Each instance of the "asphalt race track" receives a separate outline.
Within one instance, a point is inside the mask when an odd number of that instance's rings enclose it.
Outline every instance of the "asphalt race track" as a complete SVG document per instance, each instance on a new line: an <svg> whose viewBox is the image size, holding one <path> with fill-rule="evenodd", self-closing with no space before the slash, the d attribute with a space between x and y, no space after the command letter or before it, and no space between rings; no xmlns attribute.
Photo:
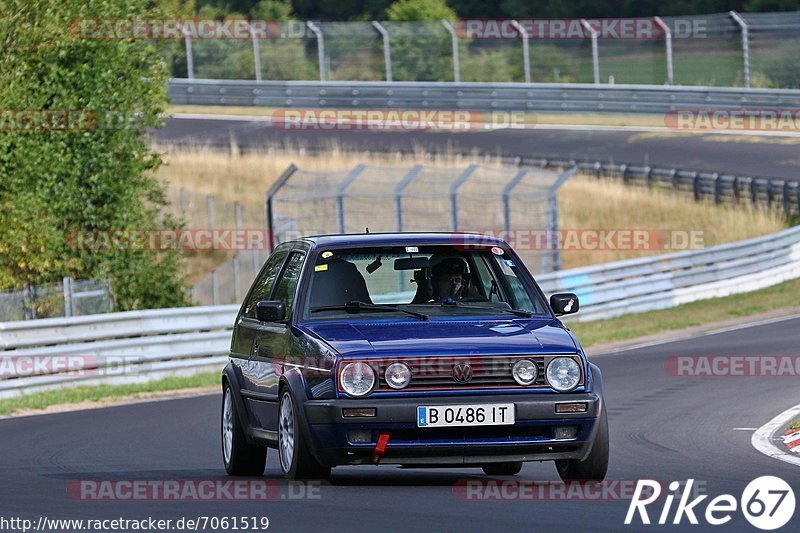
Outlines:
<svg viewBox="0 0 800 533"><path fill-rule="evenodd" d="M290 489L281 477L275 452L271 450L265 478L278 487L272 501L82 501L66 490L72 480L127 480L224 479L218 431L219 395L215 395L0 421L0 469L4 487L0 507L3 516L63 518L173 518L205 516L267 516L274 531L567 531L571 530L622 531L629 500L583 501L476 501L459 498L452 486L461 479L486 479L478 469L404 470L390 466L334 468L332 483L316 487L313 499L289 499ZM665 371L665 359L673 355L795 355L800 319L793 319L608 355L589 356L603 369L611 432L610 480L656 479L665 483L695 478L711 497L728 492L738 500L746 484L758 476L775 475L787 480L800 496L800 469L758 453L750 444L752 431L733 428L757 428L796 402L797 377L678 377ZM527 464L517 480L558 480L552 463ZM755 531L738 511L724 529ZM683 528L695 530L715 529L705 525L689 527L684 517ZM649 513L655 522L662 509L660 504ZM797 529L797 513L785 530ZM650 530L637 521L631 530ZM708 498L699 508L703 514Z"/></svg>
<svg viewBox="0 0 800 533"><path fill-rule="evenodd" d="M331 130L288 130L273 127L269 121L240 119L234 120L171 118L163 129L155 132L155 139L160 143L198 145L212 145L228 148L233 140L243 150L272 145L287 145L296 147L323 148L333 145L369 150L410 150L416 148L434 151L450 148L459 151L478 151L485 154L552 156L569 159L611 159L620 162L723 172L753 176L798 179L800 167L800 137L788 137L702 133L688 133L673 131L639 131L606 129L538 128L467 132Z"/></svg>

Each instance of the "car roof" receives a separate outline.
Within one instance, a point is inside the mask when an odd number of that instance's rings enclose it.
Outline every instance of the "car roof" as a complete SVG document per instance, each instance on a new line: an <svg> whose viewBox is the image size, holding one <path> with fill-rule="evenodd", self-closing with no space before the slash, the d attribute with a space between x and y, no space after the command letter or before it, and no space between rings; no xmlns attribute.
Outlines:
<svg viewBox="0 0 800 533"><path fill-rule="evenodd" d="M441 245L470 243L488 246L509 246L504 241L498 238L477 233L461 232L393 232L387 233L337 234L310 236L299 240L309 243L313 246L371 246L394 245Z"/></svg>

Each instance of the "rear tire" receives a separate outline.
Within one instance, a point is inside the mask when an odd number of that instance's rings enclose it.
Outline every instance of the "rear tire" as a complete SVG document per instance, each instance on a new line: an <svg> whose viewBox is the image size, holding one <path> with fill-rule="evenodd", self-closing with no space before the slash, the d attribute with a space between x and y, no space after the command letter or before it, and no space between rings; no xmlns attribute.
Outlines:
<svg viewBox="0 0 800 533"><path fill-rule="evenodd" d="M488 476L512 476L517 474L521 471L523 464L522 462L507 462L501 463L487 464L482 467L484 472Z"/></svg>
<svg viewBox="0 0 800 533"><path fill-rule="evenodd" d="M604 405L603 410L598 421L599 426L591 452L584 461L572 460L555 460L556 467L561 478L564 482L580 481L602 482L607 474L609 457L609 437L608 422Z"/></svg>
<svg viewBox="0 0 800 533"><path fill-rule="evenodd" d="M320 464L309 451L297 415L297 408L289 391L284 389L281 394L279 409L278 438L279 443L278 452L281 469L287 479L292 480L325 479L330 478L331 468Z"/></svg>
<svg viewBox="0 0 800 533"><path fill-rule="evenodd" d="M223 390L223 396L221 420L221 430L223 459L226 472L231 476L261 476L264 472L267 454L267 449L248 443L242 426L240 422L232 390L229 384L225 383Z"/></svg>

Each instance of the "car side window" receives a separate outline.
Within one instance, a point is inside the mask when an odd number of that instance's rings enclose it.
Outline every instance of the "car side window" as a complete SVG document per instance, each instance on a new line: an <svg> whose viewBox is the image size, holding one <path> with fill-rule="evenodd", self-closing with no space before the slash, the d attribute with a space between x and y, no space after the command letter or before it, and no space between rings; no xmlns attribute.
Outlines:
<svg viewBox="0 0 800 533"><path fill-rule="evenodd" d="M273 300L285 301L286 316L288 317L290 314L305 254L298 252L293 252L289 257L285 268L277 284L276 291Z"/></svg>
<svg viewBox="0 0 800 533"><path fill-rule="evenodd" d="M288 252L280 251L273 254L268 260L266 265L257 281L254 283L254 287L247 302L244 312L244 316L251 318L255 318L255 308L258 301L266 300L270 299L271 293L282 264Z"/></svg>

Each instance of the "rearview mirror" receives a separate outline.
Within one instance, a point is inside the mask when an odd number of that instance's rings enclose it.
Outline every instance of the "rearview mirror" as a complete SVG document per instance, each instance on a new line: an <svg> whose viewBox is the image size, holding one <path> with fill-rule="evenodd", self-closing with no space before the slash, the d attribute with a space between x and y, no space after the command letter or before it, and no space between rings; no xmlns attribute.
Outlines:
<svg viewBox="0 0 800 533"><path fill-rule="evenodd" d="M266 300L257 302L256 307L256 319L263 322L276 322L284 320L285 316L285 305L283 301L269 301Z"/></svg>
<svg viewBox="0 0 800 533"><path fill-rule="evenodd" d="M576 313L579 309L579 301L577 296L573 293L560 293L554 294L550 297L550 304L556 316Z"/></svg>
<svg viewBox="0 0 800 533"><path fill-rule="evenodd" d="M394 270L418 270L430 267L430 261L428 257L418 256L419 257L401 258L395 259L394 264Z"/></svg>

